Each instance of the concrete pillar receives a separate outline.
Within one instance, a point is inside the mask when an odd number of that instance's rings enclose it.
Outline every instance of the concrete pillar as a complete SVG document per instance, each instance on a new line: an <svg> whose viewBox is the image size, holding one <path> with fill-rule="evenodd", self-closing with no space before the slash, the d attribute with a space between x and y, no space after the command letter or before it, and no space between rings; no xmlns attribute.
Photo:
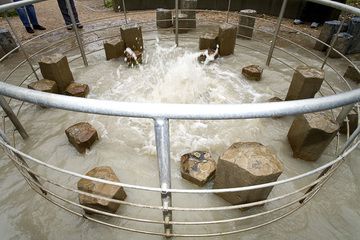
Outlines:
<svg viewBox="0 0 360 240"><path fill-rule="evenodd" d="M123 26L120 28L121 34L121 36L125 44L125 48L129 48L134 51L138 51L143 52L144 49L143 42L142 30L140 26Z"/></svg>
<svg viewBox="0 0 360 240"><path fill-rule="evenodd" d="M230 24L221 24L219 28L219 36L218 34L219 42L219 52L220 56L226 56L230 55L234 53L236 41L237 27Z"/></svg>
<svg viewBox="0 0 360 240"><path fill-rule="evenodd" d="M61 54L55 54L50 56L46 56L42 58L41 59L39 63L40 69L42 74L45 79L52 80L56 82L58 87L59 93L64 93L66 89L74 80L72 73L70 69L68 61L66 56L64 56Z"/></svg>
<svg viewBox="0 0 360 240"><path fill-rule="evenodd" d="M321 112L313 113L301 115L296 118L293 123L288 133L287 137L291 147L293 151L293 156L307 161L315 161L320 158L325 149L326 149L336 135L339 129L339 125L336 121L332 120L328 113Z"/></svg>
<svg viewBox="0 0 360 240"><path fill-rule="evenodd" d="M325 75L324 71L316 68L304 66L299 66L295 71L285 100L296 100L300 99L313 98L320 89L323 81L324 81Z"/></svg>
<svg viewBox="0 0 360 240"><path fill-rule="evenodd" d="M17 47L16 41L14 39L8 29L0 28L0 58L12 50Z"/></svg>
<svg viewBox="0 0 360 240"><path fill-rule="evenodd" d="M349 47L350 47L353 40L353 36L347 33L341 33L333 35L333 38L334 40L337 36L337 39L334 45L334 48L344 55L347 54ZM334 58L339 58L341 57L339 54L332 50L329 55L329 57Z"/></svg>
<svg viewBox="0 0 360 240"><path fill-rule="evenodd" d="M206 33L202 35L201 35L199 39L199 50L214 49L212 50L216 49L218 42L218 36L215 34L210 33Z"/></svg>
<svg viewBox="0 0 360 240"><path fill-rule="evenodd" d="M188 25L189 28L196 28L196 13L195 9L197 8L197 0L182 0L180 4L181 13L185 14L187 15L189 20ZM186 9L191 9L187 11Z"/></svg>
<svg viewBox="0 0 360 240"><path fill-rule="evenodd" d="M330 44L331 40L333 36L338 30L341 24L341 21L335 20L331 21L326 21L323 26L321 30L320 34L318 38L322 41L328 44ZM316 42L314 48L315 49L321 51L325 51L327 48L328 47L319 42ZM347 25L346 23L343 27L342 31L345 31L346 27L347 29Z"/></svg>
<svg viewBox="0 0 360 240"><path fill-rule="evenodd" d="M360 51L360 17L353 17L350 22L349 26L348 33L354 36L353 40L348 52L350 54L359 53Z"/></svg>
<svg viewBox="0 0 360 240"><path fill-rule="evenodd" d="M360 72L358 72L351 64L347 69L344 75L344 77L349 79L357 83L360 83Z"/></svg>
<svg viewBox="0 0 360 240"><path fill-rule="evenodd" d="M157 27L160 28L168 28L172 26L172 11L168 9L158 8L156 11L156 15Z"/></svg>
<svg viewBox="0 0 360 240"><path fill-rule="evenodd" d="M125 45L123 40L116 40L107 42L104 43L104 47L106 58L106 60L108 60L125 56L124 52L125 50Z"/></svg>
<svg viewBox="0 0 360 240"><path fill-rule="evenodd" d="M253 35L253 29L255 25L255 18L257 13L256 10L249 9L245 9L240 11L239 22L238 31L239 37L241 37L247 39L251 39Z"/></svg>

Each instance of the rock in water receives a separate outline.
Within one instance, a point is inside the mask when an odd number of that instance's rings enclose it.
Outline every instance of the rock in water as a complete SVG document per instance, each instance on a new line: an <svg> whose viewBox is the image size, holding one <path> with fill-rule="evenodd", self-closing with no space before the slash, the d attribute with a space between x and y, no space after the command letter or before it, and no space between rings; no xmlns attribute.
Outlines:
<svg viewBox="0 0 360 240"><path fill-rule="evenodd" d="M142 52L138 51L133 51L129 48L128 47L125 51L125 61L128 65L129 67L133 67L142 63Z"/></svg>
<svg viewBox="0 0 360 240"><path fill-rule="evenodd" d="M68 128L65 132L67 136L70 143L76 148L79 153L85 153L86 149L90 149L90 148L97 139L98 141L98 135L96 130L93 126L88 123L84 122L80 122Z"/></svg>
<svg viewBox="0 0 360 240"><path fill-rule="evenodd" d="M29 84L28 87L30 89L39 91L43 92L52 93L58 93L58 88L56 82L51 80L43 79Z"/></svg>
<svg viewBox="0 0 360 240"><path fill-rule="evenodd" d="M136 51L143 52L144 50L143 41L142 30L140 26L123 26L120 28L121 32L121 36L125 44L125 47L128 48L133 49L131 50Z"/></svg>
<svg viewBox="0 0 360 240"><path fill-rule="evenodd" d="M107 42L104 43L104 47L106 58L106 60L109 60L118 58L124 56L125 46L125 44L123 40L116 40Z"/></svg>
<svg viewBox="0 0 360 240"><path fill-rule="evenodd" d="M226 56L230 55L234 53L236 41L237 27L226 23L227 24L222 24L219 28L219 52L220 56Z"/></svg>
<svg viewBox="0 0 360 240"><path fill-rule="evenodd" d="M246 39L250 39L252 38L255 24L255 18L257 13L256 10L249 9L245 9L240 11L239 22L238 32L239 36Z"/></svg>
<svg viewBox="0 0 360 240"><path fill-rule="evenodd" d="M323 112L319 112L317 113L311 113L298 116L294 121L288 133L288 139L291 147L293 151L293 156L307 161L315 161L320 158L322 154L327 147L331 142L336 135L339 129L339 124L331 119L329 115Z"/></svg>
<svg viewBox="0 0 360 240"><path fill-rule="evenodd" d="M58 87L59 93L64 93L66 89L74 80L73 76L68 63L67 57L62 55L63 54L56 54L49 56L42 57L39 63L40 69L42 74L45 79L52 80L56 82Z"/></svg>
<svg viewBox="0 0 360 240"><path fill-rule="evenodd" d="M67 95L77 97L81 97L85 98L88 95L89 91L89 86L87 84L77 83L73 82L75 83L71 83L67 88L65 92Z"/></svg>
<svg viewBox="0 0 360 240"><path fill-rule="evenodd" d="M259 143L251 142L240 142L232 145L219 159L213 189L243 187L253 185L263 184L276 181L283 171L283 164L278 159L273 151ZM273 188L271 187L253 190L227 193L219 193L218 195L230 203L235 205L265 200Z"/></svg>
<svg viewBox="0 0 360 240"><path fill-rule="evenodd" d="M199 39L199 50L214 49L216 49L218 44L218 36L216 34L210 33L206 33L202 35L201 35Z"/></svg>
<svg viewBox="0 0 360 240"><path fill-rule="evenodd" d="M157 9L156 10L156 15L157 27L160 28L168 28L172 26L172 11L168 9L159 8Z"/></svg>
<svg viewBox="0 0 360 240"><path fill-rule="evenodd" d="M216 169L216 162L212 158L210 153L201 151L196 151L191 153L186 154L181 157L181 176L185 179L199 186L203 186L214 177Z"/></svg>
<svg viewBox="0 0 360 240"><path fill-rule="evenodd" d="M119 200L124 200L127 196L123 188L123 187L108 184L100 183L95 181L84 179L79 180L77 185L79 190L85 192L102 196L107 198ZM79 196L79 201L81 205L103 211L114 213L116 212L120 205L120 204L106 200L81 194ZM92 177L115 182L121 182L111 168L107 166L102 167L97 167L88 172L86 175ZM86 213L95 213L90 210L85 210Z"/></svg>
<svg viewBox="0 0 360 240"><path fill-rule="evenodd" d="M305 99L309 98L313 98L320 89L325 77L325 74L323 70L312 67L304 66L300 66L296 68L293 76L292 81L287 94L286 101L291 100Z"/></svg>
<svg viewBox="0 0 360 240"><path fill-rule="evenodd" d="M260 81L262 76L263 70L264 69L257 65L251 65L244 67L242 70L242 74L249 80L251 80Z"/></svg>
<svg viewBox="0 0 360 240"><path fill-rule="evenodd" d="M344 77L349 79L357 83L360 83L360 72L357 71L354 66L350 65L347 69L344 75Z"/></svg>

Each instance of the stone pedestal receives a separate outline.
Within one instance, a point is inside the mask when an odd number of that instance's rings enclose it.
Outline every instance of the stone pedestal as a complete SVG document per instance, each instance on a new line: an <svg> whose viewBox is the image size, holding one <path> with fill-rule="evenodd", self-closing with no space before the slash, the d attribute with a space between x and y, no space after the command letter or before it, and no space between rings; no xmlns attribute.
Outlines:
<svg viewBox="0 0 360 240"><path fill-rule="evenodd" d="M208 182L215 176L216 166L216 162L212 158L210 153L201 151L197 151L190 153L186 154L181 157L181 176L185 179L199 186L204 186Z"/></svg>
<svg viewBox="0 0 360 240"><path fill-rule="evenodd" d="M70 143L76 148L79 153L85 153L86 149L90 149L90 148L97 139L98 141L98 135L96 129L91 125L88 123L84 122L80 122L72 126L65 130L65 132L67 136Z"/></svg>
<svg viewBox="0 0 360 240"><path fill-rule="evenodd" d="M0 58L1 58L6 54L12 50L17 47L16 41L14 39L8 29L0 28Z"/></svg>
<svg viewBox="0 0 360 240"><path fill-rule="evenodd" d="M122 40L114 40L112 41L106 42L104 43L104 47L106 58L106 60L110 60L116 58L118 58L124 56L125 46L124 41Z"/></svg>
<svg viewBox="0 0 360 240"><path fill-rule="evenodd" d="M236 41L237 27L230 24L222 24L219 28L219 36L218 34L219 42L219 52L220 56L227 56L233 54L234 52Z"/></svg>
<svg viewBox="0 0 360 240"><path fill-rule="evenodd" d="M87 84L77 83L74 82L69 85L64 93L70 96L78 97L82 97L84 98L88 95L89 91L89 86Z"/></svg>
<svg viewBox="0 0 360 240"><path fill-rule="evenodd" d="M213 49L214 50L216 49L218 42L218 36L216 34L212 33L206 33L202 35L201 35L199 39L199 50Z"/></svg>
<svg viewBox="0 0 360 240"><path fill-rule="evenodd" d="M300 66L295 70L290 87L288 91L287 96L285 100L296 100L300 99L313 98L320 89L325 76L324 71L316 68L304 66Z"/></svg>
<svg viewBox="0 0 360 240"><path fill-rule="evenodd" d="M251 65L244 67L242 70L242 74L249 80L251 80L260 81L262 76L263 70L264 69L257 65Z"/></svg>
<svg viewBox="0 0 360 240"><path fill-rule="evenodd" d="M179 13L178 18L178 29L179 27L178 33L180 34L189 32L190 28L191 28L190 23L190 21L188 19L188 15L183 13ZM173 16L173 20L174 32L175 34L176 28L176 16Z"/></svg>
<svg viewBox="0 0 360 240"><path fill-rule="evenodd" d="M168 9L158 8L156 11L156 15L157 27L160 28L168 28L172 26L172 11Z"/></svg>
<svg viewBox="0 0 360 240"><path fill-rule="evenodd" d="M353 36L347 33L340 33L338 34L333 36L333 38L334 40L337 36L337 39L334 45L334 48L344 55L347 54L349 48L353 40ZM329 55L329 57L334 58L340 58L341 56L336 52L332 50Z"/></svg>
<svg viewBox="0 0 360 240"><path fill-rule="evenodd" d="M74 80L72 73L70 69L68 61L66 56L64 56L61 54L55 54L50 56L46 56L42 58L41 59L39 63L40 69L42 74L45 79L52 80L56 82L58 87L59 93L64 93L66 89Z"/></svg>
<svg viewBox="0 0 360 240"><path fill-rule="evenodd" d="M180 4L181 13L185 14L187 15L189 20L188 21L187 26L190 28L196 28L196 11L195 11L197 7L197 0L182 0Z"/></svg>
<svg viewBox="0 0 360 240"><path fill-rule="evenodd" d="M349 54L360 53L360 17L353 17L349 25L348 33L354 36L352 43L348 51Z"/></svg>
<svg viewBox="0 0 360 240"><path fill-rule="evenodd" d="M293 156L307 161L315 161L320 158L322 154L327 147L331 142L336 135L339 129L339 124L331 119L329 115L323 112L318 113L313 113L301 115L296 118L293 123L288 133L288 140L293 151Z"/></svg>
<svg viewBox="0 0 360 240"><path fill-rule="evenodd" d="M86 179L79 179L77 186L79 190L92 194L94 194L111 199L120 200L124 200L127 196L123 188L123 187L106 184ZM111 201L89 196L83 194L79 194L79 201L81 205L99 210L108 212L115 213L120 206L120 203L111 202ZM120 182L119 179L111 168L107 166L103 166L101 167L97 167L85 174L88 176L100 179L105 180L116 182ZM86 213L96 213L90 210L85 210Z"/></svg>
<svg viewBox="0 0 360 240"><path fill-rule="evenodd" d="M344 77L349 79L357 83L360 83L360 72L358 72L351 64L347 69L344 75Z"/></svg>
<svg viewBox="0 0 360 240"><path fill-rule="evenodd" d="M347 116L349 124L349 134L351 134L355 131L358 126L358 113L356 111L352 110ZM340 133L345 134L347 134L347 125L346 119L342 124L340 128Z"/></svg>
<svg viewBox="0 0 360 240"><path fill-rule="evenodd" d="M331 40L333 36L338 30L341 24L341 22L337 20L332 20L334 21L326 21L323 26L321 30L320 34L318 38L322 41L328 44L330 44ZM314 48L315 49L321 51L325 51L327 48L328 47L323 44L324 43L316 42ZM347 25L344 25L342 30L346 30L344 29L347 28Z"/></svg>
<svg viewBox="0 0 360 240"><path fill-rule="evenodd" d="M56 82L51 80L43 79L29 84L28 87L30 89L39 91L43 92L52 93L58 93L58 88Z"/></svg>
<svg viewBox="0 0 360 240"><path fill-rule="evenodd" d="M144 48L143 43L143 39L141 27L137 26L122 26L120 30L121 30L121 36L125 44L125 48L129 48L134 51L138 51L143 52Z"/></svg>
<svg viewBox="0 0 360 240"><path fill-rule="evenodd" d="M239 22L238 31L239 37L245 38L246 39L250 39L252 38L255 24L255 18L257 13L256 10L249 9L245 9L240 11Z"/></svg>
<svg viewBox="0 0 360 240"><path fill-rule="evenodd" d="M233 144L220 158L218 162L213 189L242 187L267 183L276 181L283 171L283 165L277 158L273 151L259 143L251 142L241 142ZM271 187L253 190L228 193L217 194L231 204L241 204L265 200L273 188Z"/></svg>

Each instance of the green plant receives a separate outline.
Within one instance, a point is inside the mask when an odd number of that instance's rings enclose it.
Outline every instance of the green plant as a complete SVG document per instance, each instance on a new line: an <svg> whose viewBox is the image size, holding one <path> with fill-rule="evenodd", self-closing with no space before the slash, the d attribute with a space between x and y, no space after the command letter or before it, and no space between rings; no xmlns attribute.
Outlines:
<svg viewBox="0 0 360 240"><path fill-rule="evenodd" d="M112 8L113 4L113 1L111 0L104 0L104 6L107 8Z"/></svg>
<svg viewBox="0 0 360 240"><path fill-rule="evenodd" d="M10 17L18 16L17 12L15 11L17 10L10 10L7 12L7 16ZM0 17L5 17L5 13L0 13Z"/></svg>

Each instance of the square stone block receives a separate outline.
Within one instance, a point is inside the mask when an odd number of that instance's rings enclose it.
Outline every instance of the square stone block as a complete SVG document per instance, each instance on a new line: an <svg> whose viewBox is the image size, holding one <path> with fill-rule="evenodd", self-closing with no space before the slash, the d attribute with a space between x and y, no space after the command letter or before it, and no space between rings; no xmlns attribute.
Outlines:
<svg viewBox="0 0 360 240"><path fill-rule="evenodd" d="M249 9L245 9L240 11L239 22L238 31L239 37L241 37L247 39L251 39L253 35L254 28L256 19L255 18L257 13L256 10Z"/></svg>
<svg viewBox="0 0 360 240"><path fill-rule="evenodd" d="M87 84L77 83L73 82L75 83L71 83L67 88L65 92L67 95L77 97L81 97L85 98L88 95L89 91L89 86Z"/></svg>
<svg viewBox="0 0 360 240"><path fill-rule="evenodd" d="M331 21L326 21L321 29L320 35L319 35L318 39L328 44L330 44L331 40L333 36L338 30L341 24L341 21L335 20ZM322 43L317 41L315 44L314 49L321 51L325 51L327 48L327 46ZM344 28L340 31L345 31L347 27L347 25L346 23L343 27Z"/></svg>
<svg viewBox="0 0 360 240"><path fill-rule="evenodd" d="M218 34L219 40L219 52L220 56L226 56L230 55L234 53L236 41L237 27L230 24L222 24L219 28L219 36Z"/></svg>
<svg viewBox="0 0 360 240"><path fill-rule="evenodd" d="M172 25L172 11L169 9L158 8L157 10L156 8L156 15L157 27L160 28L170 28Z"/></svg>
<svg viewBox="0 0 360 240"><path fill-rule="evenodd" d="M79 153L85 153L86 149L90 149L94 142L99 139L98 134L95 128L90 124L86 122L80 122L68 128L65 132L70 143L76 148Z"/></svg>
<svg viewBox="0 0 360 240"><path fill-rule="evenodd" d="M120 28L121 34L121 36L125 44L125 48L129 48L134 51L138 51L143 52L144 48L143 41L142 30L140 26L123 26Z"/></svg>
<svg viewBox="0 0 360 240"><path fill-rule="evenodd" d="M109 60L119 58L124 56L125 46L125 44L123 40L115 40L107 42L104 43L104 47L106 58L106 60Z"/></svg>
<svg viewBox="0 0 360 240"><path fill-rule="evenodd" d="M242 70L242 74L249 80L251 80L260 81L262 76L263 70L263 68L257 65L251 65L244 67Z"/></svg>
<svg viewBox="0 0 360 240"><path fill-rule="evenodd" d="M285 101L292 100L305 99L309 98L313 98L320 89L325 77L325 74L323 70L311 67L305 66L297 67L294 73L291 84L286 97Z"/></svg>
<svg viewBox="0 0 360 240"><path fill-rule="evenodd" d="M336 40L335 42L334 49L335 49L341 53L341 54L346 55L351 44L353 40L353 36L347 33L340 33L338 34L333 36L333 40L337 39ZM329 55L329 57L334 58L339 58L342 56L336 52L333 50L332 50Z"/></svg>
<svg viewBox="0 0 360 240"><path fill-rule="evenodd" d="M332 120L328 113L321 112L316 113L311 113L298 116L293 122L291 127L288 133L288 140L293 151L293 156L307 161L315 161L320 158L322 154L331 142L336 135L339 130L339 125L336 121Z"/></svg>
<svg viewBox="0 0 360 240"><path fill-rule="evenodd" d="M54 54L54 55L42 57L39 63L40 69L42 74L45 79L52 80L56 82L58 87L59 93L64 93L66 89L74 80L72 73L70 69L68 61L66 56L64 56L61 54Z"/></svg>
<svg viewBox="0 0 360 240"><path fill-rule="evenodd" d="M202 35L201 35L199 39L199 50L213 49L214 51L217 47L218 43L218 38L217 34L211 33L206 33Z"/></svg>
<svg viewBox="0 0 360 240"><path fill-rule="evenodd" d="M344 75L344 77L349 79L357 83L360 83L360 72L357 71L354 66L350 65L347 69Z"/></svg>

